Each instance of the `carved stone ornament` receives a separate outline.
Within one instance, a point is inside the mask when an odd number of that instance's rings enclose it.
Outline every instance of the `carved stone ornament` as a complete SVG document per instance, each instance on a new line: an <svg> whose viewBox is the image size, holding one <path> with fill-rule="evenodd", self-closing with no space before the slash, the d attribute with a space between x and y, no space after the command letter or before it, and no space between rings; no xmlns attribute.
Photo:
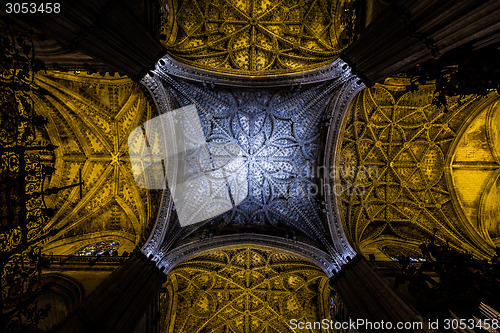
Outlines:
<svg viewBox="0 0 500 333"><path fill-rule="evenodd" d="M310 194L310 187L321 188L318 160L318 141L325 125L329 126L328 141L334 140L337 134L337 128L350 100L363 87L344 62L338 59L329 65L307 72L269 77L241 77L205 71L182 64L167 55L158 62L156 69L144 77L142 82L151 93L161 114L190 105L196 106L207 142L222 143L231 142L241 149L248 172L248 196L242 203L217 218L180 229L174 225L173 207L169 192L165 189L163 202L153 233L142 250L148 256L152 255L161 267L168 269L187 256L179 253L179 248L186 248L188 254L220 246L249 243L261 243L297 252L317 263L329 275L355 255L346 240L336 214L332 212L332 201L326 193L328 212L327 217L321 213L321 193ZM305 243L297 241L292 245L284 234L278 238L284 242L270 244L266 237L277 237L271 232L216 236L219 241L208 246L207 240L194 237L210 227L211 233L215 224L218 229L254 226L268 230L295 230L298 236L310 240ZM328 152L325 161L329 166L332 155ZM307 243L317 245L316 254Z"/></svg>

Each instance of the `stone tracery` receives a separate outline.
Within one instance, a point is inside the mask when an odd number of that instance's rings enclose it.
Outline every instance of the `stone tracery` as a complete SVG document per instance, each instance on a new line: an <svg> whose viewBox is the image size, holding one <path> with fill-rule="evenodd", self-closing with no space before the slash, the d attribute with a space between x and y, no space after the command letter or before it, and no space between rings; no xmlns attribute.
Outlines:
<svg viewBox="0 0 500 333"><path fill-rule="evenodd" d="M446 166L452 145L464 121L479 103L473 95L462 99L450 98L447 108L432 105L433 85L420 86L417 92L406 92L406 80L393 79L362 92L357 96L348 115L345 132L337 158L338 180L345 186L339 196L339 205L347 236L358 250L366 254L384 252L393 258L395 244L400 242L399 251L411 257L416 257L420 251L417 246L432 237L435 228L439 231L436 236L444 244L465 248L479 256L491 253L491 249L479 240L476 231L465 226L462 221L452 199L452 191L447 182Z"/></svg>
<svg viewBox="0 0 500 333"><path fill-rule="evenodd" d="M293 255L279 251L248 247L222 249L204 253L181 263L171 273L165 285L166 293L161 296L165 301L163 302L161 332L292 332L288 322L293 318L305 321L318 321L325 317L327 312L324 294L328 295L330 290L326 276L315 266Z"/></svg>
<svg viewBox="0 0 500 333"><path fill-rule="evenodd" d="M57 171L46 186L64 186L78 182L78 174L80 169L84 183L81 201L77 189L64 191L55 196L45 198L50 206L55 207L57 212L46 228L62 229L61 233L51 239L45 246L46 250L61 254L71 254L85 245L103 239L115 239L129 251L139 242L153 213L151 209L151 199L146 191L136 188L130 169L127 154L127 134L139 122L150 117L152 112L149 103L131 80L123 77L109 77L104 78L94 75L51 72L45 75L37 74L35 83L50 93L47 97L35 97L39 113L49 119L48 131L51 142L57 146L55 167Z"/></svg>
<svg viewBox="0 0 500 333"><path fill-rule="evenodd" d="M377 178L378 174L373 177L369 170L366 176L366 172L356 172L352 173L348 172L341 173L342 180L347 182L347 189L354 181L365 187L379 188L379 191L373 190L374 196L377 200L369 203L375 206L379 205L380 210L376 211L367 207L363 201L350 200L348 204L358 205L361 211L365 210L369 219L367 220L360 219L363 224L360 232L355 228L353 233L357 238L355 242L360 241L363 246L364 237L367 233L369 237L380 232L385 237L383 240L385 247L379 248L387 254L392 253L394 248L397 248L397 242L409 235L414 237L414 242L406 242L404 246L400 246L399 249L404 247L410 249L408 253L415 253L414 248L420 236L428 236L432 226L444 227L443 233L447 233L456 238L454 246L463 241L467 244L466 248L473 247L477 240L469 233L462 233L453 226L453 221L447 220L441 221L442 216L451 211L450 206L450 200L445 197L449 197L453 194L444 187L445 183L443 179L448 167L447 158L450 149L449 142L455 139L457 135L458 125L463 119L459 114L454 112L457 110L452 108L450 118L458 119L455 123L451 122L450 123L438 121L434 122L435 119L431 119L427 117L426 110L420 110L418 106L417 111L408 115L408 117L417 115L415 119L427 118L425 123L421 123L425 133L420 137L417 128L419 124L401 124L401 119L407 120L405 115L401 117L395 122L394 116L390 119L384 119L384 117L389 118L389 113L393 115L397 113L394 109L398 109L401 105L394 106L395 101L391 101L392 105L385 105L383 102L379 103L380 109L371 113L372 120L379 123L375 126L369 122L364 122L358 118L354 122L354 130L350 133L360 134L356 131L361 127L365 126L370 129L364 129L366 134L371 131L372 137L370 137L359 145L359 149L353 149L347 143L345 154L339 154L339 160L343 169L347 170L362 163L359 155L368 154L368 161L374 166L379 167L379 163L388 170L392 170L392 179L386 179ZM171 2L171 17L173 18L178 14L182 22L175 27L171 26L172 29L181 28L170 36L178 37L177 32L182 29L186 35L180 37L189 44L194 47L186 51L186 54L176 54L174 49L169 50L176 59L200 68L213 69L216 71L233 74L242 74L239 82L243 81L247 78L255 78L255 75L278 74L282 74L297 71L304 71L328 63L320 61L324 59L318 55L315 43L316 41L300 33L296 35L292 34L287 35L292 29L285 29L279 32L284 32L285 36L280 39L281 47L276 53L275 44L268 48L270 44L266 42L266 31L264 26L270 22L275 23L271 21L267 22L258 21L258 18L254 16L255 10L255 4L261 5L264 2L252 1L244 2L251 6L250 13L243 3L237 3L235 7L233 2L229 2L229 11L233 9L239 14L246 11L247 21L242 23L236 20L232 22L226 22L226 26L234 25L227 30L223 25L214 27L220 22L211 22L206 15L202 15L202 26L188 26L193 22L188 22L193 18L192 14L196 12L196 7L204 7L206 13L210 12L210 8L211 4L191 1L186 1L177 8L175 3ZM290 181L294 184L295 178L290 179L287 174L286 166L288 162L278 159L273 161L272 165L266 165L265 160L262 164L258 157L251 152L251 145L248 147L244 147L247 151L249 165L257 162L257 165L264 164L266 167L262 177L257 173L256 179L272 179L274 182L273 186L259 186L263 183L256 183L261 193L257 193L257 199L251 202L254 206L244 212L238 211L237 214L243 214L245 223L232 223L236 225L247 224L252 224L256 225L278 223L280 227L285 224L297 229L298 220L297 216L292 216L292 219L288 219L288 211L281 215L287 215L287 218L281 216L282 220L273 219L273 216L267 216L263 224L256 211L260 214L263 211L262 206L266 205L266 190L270 189L271 195L277 193L279 199L280 189L276 180L281 180ZM216 136L220 135L221 140L234 139L240 142L250 142L254 144L259 142L258 134L254 133L252 129L252 125L248 126L244 123L251 123L259 129L257 132L262 132L265 139L263 141L269 145L269 139L276 123L283 123L283 115L275 116L275 114L270 126L266 123L268 114L264 112L265 116L263 120L257 119L252 119L251 112L245 108L234 113L237 115L236 120L232 119L222 126L214 125L212 110L202 115L206 118L208 125L207 133L216 128ZM336 223L335 218L330 218L334 211L330 205L325 210L325 214L328 215L328 221L329 225L325 227L324 223L326 219L321 214L317 214L321 208L321 205L317 199L313 204L306 203L306 206L310 206L314 209L303 209L300 218L306 217L307 223L300 226L302 231L307 234L312 238L320 240L317 247L331 245L331 239L324 240L320 234L324 233L328 239L336 231L340 237L343 237L341 228L333 228L331 223ZM209 75L205 72L201 72L197 77L201 78L199 84L193 84L199 87L203 84L202 92L203 97L213 98L208 104L220 102L220 96L211 96L212 91L220 92L218 84L221 84L217 78L211 80ZM217 40L218 36L214 37L213 33L225 34L240 23L244 27L238 32L239 37L238 41L239 45L231 44L235 39L225 44L227 39L222 38L223 47L220 53L207 53L216 50L216 43L221 42L221 40ZM170 211L172 207L169 201L168 193L166 193L164 202L165 208L159 216L159 220L166 216L170 217ZM160 233L159 237L152 237L158 242L165 241L165 243L172 241L172 236L178 236L178 230L173 230L176 232L168 234L166 238L164 233ZM115 151L105 158L109 159L114 168L120 163L120 152ZM186 254L181 251L183 244L175 243L175 238L171 248L165 246L164 250L179 249L177 252L170 252L180 257ZM491 192L494 187L489 182L488 191L484 197L486 202L494 201L497 197L495 191ZM394 222L398 227L394 228L388 223L384 223L384 219L375 215L382 212L393 220L388 222ZM297 86L292 79L287 85L293 90L300 88L301 83L319 82L312 80L313 81L301 80ZM316 56L305 59L297 56L296 51L304 52L306 50ZM238 220L234 214L227 218L223 217L220 221L215 221L229 224ZM299 146L301 146L301 155L299 159L293 161L297 162L304 158L308 160L312 154L304 153L303 145L299 141ZM494 226L490 226L485 227L487 233L495 238L497 231ZM319 1L309 3L307 1L300 1L298 5L311 4L310 9L318 4L323 4ZM110 144L105 140L96 145L106 148L114 147L114 144ZM179 103L182 105L193 101L189 99L191 91L183 97L187 97ZM193 253L201 251L201 246L197 248L194 246L200 244L191 244L193 245L189 250ZM345 244L337 249L328 248L327 251L332 252L336 250L342 251L349 246ZM403 202L405 206L403 210L397 208L395 202L399 203ZM369 155L374 151L379 152L381 156L375 157ZM374 239L369 239L366 248L377 243L375 242L369 243ZM253 237L262 239L262 235L258 236L253 234L249 235L249 239ZM168 87L169 94L179 87ZM179 97L172 94L173 100L177 99L173 104L178 103ZM282 9L285 14L289 12L290 7L286 7ZM441 118L443 114L448 115L448 111L436 114ZM210 227L211 223L207 223L207 227L204 231L211 231ZM205 244L210 241L204 242L204 233L199 242ZM312 61L309 63L298 63L297 60ZM418 219L422 217L428 219L430 224L426 225L424 219ZM418 227L412 229L407 226L412 223ZM220 61L225 52L227 52L226 60ZM156 221L159 223L167 223L172 222L167 219L164 221ZM293 59L294 63L283 61L283 59ZM478 251L488 252L488 248L484 247ZM287 240L290 244L296 242L295 237L291 240ZM404 148L398 150L405 152L400 154L397 152L400 145ZM313 121L312 127L318 128L318 124ZM282 207L291 204L287 199ZM244 105L250 104L253 108L253 104L259 104L253 101ZM292 119L292 124L298 123L298 119ZM228 135L221 133L228 129L230 130ZM94 148L92 143L85 148L90 149ZM104 192L104 196L110 195L112 191ZM95 203L98 207L104 203L97 201ZM392 95L398 95L400 92L391 91ZM282 169L274 170L272 168L277 165ZM444 239L442 234L439 234L440 242ZM217 115L215 118L222 119L224 116ZM329 145L333 136L329 136L328 143ZM92 121L99 123L99 119L92 119ZM298 141L296 135L294 134L293 140ZM320 16L320 21L328 15ZM176 44L176 49L180 48L181 44ZM483 236L486 235L485 230L481 230ZM190 243L194 238L185 240ZM293 26L295 22L286 22ZM349 267L345 267L344 272L348 271ZM241 331L241 326L234 330ZM451 135L447 138L443 133ZM78 137L77 141L81 141L82 137ZM495 170L498 169L498 165L494 165ZM163 214L165 210L169 210L167 214ZM222 8L222 12L227 11L227 9ZM308 87L304 90L314 90ZM207 238L213 238L210 233ZM318 15L311 20L314 22ZM286 49L287 44L292 48ZM390 232L399 233L397 236ZM317 87L325 87L326 85L320 85ZM222 132L217 132L221 128L223 128ZM314 257L316 253L312 253L311 257ZM338 124L332 121L331 125ZM309 27L309 30L314 30L314 28ZM439 142L434 142L437 137ZM285 146L279 145L278 149ZM366 160L366 155L361 157ZM291 40L285 40L291 36ZM226 78L232 76L226 74ZM102 139L99 133L98 139ZM368 146L362 145L368 142ZM127 232L127 226L123 229ZM329 234L327 228L331 228ZM347 256L346 261L351 260ZM244 214L249 211L251 214ZM193 236L200 236L199 233ZM313 10L309 12L319 12ZM285 123L289 119L284 119ZM306 142L307 146L311 142ZM385 171L385 176L389 173ZM298 176L303 176L299 172ZM278 204L283 205L283 201ZM416 204L418 209L414 209ZM369 295L369 291L364 294ZM112 223L117 222L113 219ZM249 82L255 82L250 79ZM434 127L440 127L438 130ZM75 136L80 135L77 132ZM273 192L272 189L278 189ZM310 219L309 216L315 216ZM194 230L188 230L189 233ZM273 7L270 12L274 11ZM312 151L317 148L313 147ZM293 153L291 156L296 157ZM458 163L456 168L459 169ZM381 110L386 107L388 109ZM333 130L337 130L336 126ZM305 142L304 138L300 138ZM290 147L286 147L285 151ZM266 157L272 156L268 154ZM305 176L301 178L309 178ZM257 205L257 209L253 208ZM381 221L383 225L379 225ZM367 224L368 228L364 228ZM216 245L220 246L220 242ZM262 14L267 16L267 13ZM211 86L211 89L206 87ZM256 108L261 108L257 105ZM377 116L373 117L374 113ZM274 145L270 144L271 148ZM483 204L482 208L486 207ZM358 290L354 287L353 290ZM332 66L325 66L331 68ZM156 73L149 73L153 75ZM93 132L91 135L97 133ZM495 184L496 180L492 182ZM259 260L252 260L257 262ZM402 195L403 191L405 196ZM308 135L313 132L309 132Z"/></svg>
<svg viewBox="0 0 500 333"><path fill-rule="evenodd" d="M216 2L208 0L163 1L168 9L163 31L168 52L183 63L213 71L242 75L269 75L296 72L317 68L332 62L350 41L356 20L354 1L335 1L329 2L298 0L275 1L271 0L233 1ZM344 15L347 11L353 15Z"/></svg>
<svg viewBox="0 0 500 333"><path fill-rule="evenodd" d="M235 92L223 88L209 89L201 85L174 79L162 72L158 72L166 95L165 100L169 100L173 108L194 103L199 111L207 142L231 142L239 146L243 154L248 176L248 198L229 212L213 220L219 230L229 225L279 226L288 226L306 235L313 240L318 240L329 253L334 252L319 211L316 195L318 188L317 179L320 175L315 174L317 141L321 124L327 116L326 109L332 94L342 81L326 82L316 87L290 92L278 89L268 92L262 90ZM168 112L168 108L160 111Z"/></svg>

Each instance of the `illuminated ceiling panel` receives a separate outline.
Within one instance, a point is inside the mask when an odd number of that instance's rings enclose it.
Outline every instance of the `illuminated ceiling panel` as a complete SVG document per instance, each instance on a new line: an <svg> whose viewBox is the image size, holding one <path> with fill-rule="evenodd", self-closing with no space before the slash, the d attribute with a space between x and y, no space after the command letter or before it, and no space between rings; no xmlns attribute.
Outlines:
<svg viewBox="0 0 500 333"><path fill-rule="evenodd" d="M163 8L168 7L162 28L165 39L164 43L170 55L183 63L212 71L251 76L270 75L298 72L317 68L332 62L351 40L356 19L355 1L277 0L231 0L227 1L207 0L163 0Z"/></svg>
<svg viewBox="0 0 500 333"><path fill-rule="evenodd" d="M248 183L248 197L226 213L211 221L215 228L221 229L233 227L258 226L274 228L283 234L283 227L288 227L306 235L320 246L327 243L327 233L321 214L317 197L319 192L317 176L315 172L317 147L320 133L321 123L325 121L327 106L337 87L336 83L327 82L314 87L293 92L287 90L255 91L237 91L221 89L209 90L201 85L168 79L163 83L169 92L168 99L174 101L176 108L195 103L199 114L205 137L208 143L233 143L241 150Z"/></svg>
<svg viewBox="0 0 500 333"><path fill-rule="evenodd" d="M290 319L302 321L319 321L328 316L326 300L330 292L327 276L315 266L295 256L286 253L255 248L239 248L218 250L199 255L180 264L170 273L164 286L167 291L161 295L160 310L162 314L161 333L196 333L206 332L243 333L260 332L277 333L294 332L290 327Z"/></svg>
<svg viewBox="0 0 500 333"><path fill-rule="evenodd" d="M338 149L336 169L338 173L336 181L342 183L342 190L337 193L341 216L347 236L357 249L365 254L385 254L392 257L399 253L415 257L421 257L418 245L430 240L434 232L434 227L438 230L436 236L438 243L470 251L481 257L489 257L494 253L491 242L487 242L480 236L478 227L471 228L469 222L463 219L454 200L454 188L462 195L475 196L471 189L456 181L454 186L450 187L448 162L452 153L452 145L459 135L461 128L481 101L477 97L449 98L447 108L432 105L434 85L424 85L414 92L408 92L407 87L410 81L402 79L387 79L385 84L377 84L372 88L363 90L355 99L347 116L345 130ZM480 176L469 172L460 179L467 179L470 186L485 185L487 176L484 171ZM476 134L472 144L474 152L480 146L488 146ZM481 158L483 149L478 149L477 158ZM454 178L460 175L454 171ZM379 259L388 258L382 255ZM473 133L478 132L472 128Z"/></svg>

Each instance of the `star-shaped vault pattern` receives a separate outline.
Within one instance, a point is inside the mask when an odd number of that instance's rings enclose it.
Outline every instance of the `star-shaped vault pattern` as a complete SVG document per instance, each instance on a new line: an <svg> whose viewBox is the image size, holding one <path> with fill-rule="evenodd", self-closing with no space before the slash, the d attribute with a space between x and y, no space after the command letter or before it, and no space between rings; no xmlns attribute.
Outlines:
<svg viewBox="0 0 500 333"><path fill-rule="evenodd" d="M352 39L356 18L354 1L335 1L327 2L315 0L252 0L248 1L236 0L221 1L207 0L170 0L163 3L163 8L168 8L165 14L162 30L165 40L164 44L170 55L184 63L213 71L247 75L265 75L297 72L319 67L333 61ZM345 15L347 11L353 15Z"/></svg>
<svg viewBox="0 0 500 333"><path fill-rule="evenodd" d="M78 188L67 189L46 198L47 206L55 208L56 212L45 228L62 229L45 244L45 250L58 254L72 254L87 245L103 241L120 243L120 251L133 249L142 239L148 224L154 215L151 193L135 186L128 156L127 136L130 131L152 115L153 111L148 100L133 81L126 77L90 75L78 73L49 72L45 74L36 74L35 83L50 93L45 96L35 96L37 112L48 119L47 131L51 142L57 146L55 167L57 171L48 181L47 187L61 187L77 183L79 179L79 172L83 182L81 199Z"/></svg>
<svg viewBox="0 0 500 333"><path fill-rule="evenodd" d="M288 90L260 91L232 91L221 88L210 90L198 84L166 79L164 83L176 108L192 104L196 105L207 143L232 143L238 146L242 153L248 181L248 194L247 198L227 212L211 221L218 229L230 225L287 226L308 236L312 239L327 242L325 238L326 233L317 198L318 188L317 176L315 172L317 147L321 126L325 121L325 111L336 85L330 82L311 88L293 92Z"/></svg>
<svg viewBox="0 0 500 333"><path fill-rule="evenodd" d="M165 333L176 332L229 332L233 333L268 332L278 333L293 332L289 324L291 319L306 321L318 321L328 316L326 303L330 290L325 274L313 265L293 255L277 251L249 248L239 248L212 251L197 256L178 265L168 278L164 286L165 292L161 294L161 311L163 320L160 324L160 331Z"/></svg>
<svg viewBox="0 0 500 333"><path fill-rule="evenodd" d="M347 116L346 126L337 160L336 175L342 186L337 193L339 200L340 213L348 239L363 253L385 254L391 258L403 254L416 259L422 257L419 245L429 240L435 235L437 242L459 248L464 248L480 256L491 251L478 237L474 230L469 231L462 221L453 202L452 190L447 179L447 165L454 142L466 118L473 111L478 99L474 96L467 96L462 99L455 97L449 99L447 107L432 105L434 86L430 84L422 86L416 91L407 91L408 79L387 79L385 83L363 90L355 99Z"/></svg>

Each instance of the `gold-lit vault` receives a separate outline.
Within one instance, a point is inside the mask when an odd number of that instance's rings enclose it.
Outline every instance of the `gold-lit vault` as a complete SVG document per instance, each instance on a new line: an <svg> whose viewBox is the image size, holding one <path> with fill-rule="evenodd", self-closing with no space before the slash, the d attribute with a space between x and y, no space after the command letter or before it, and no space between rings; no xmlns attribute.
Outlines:
<svg viewBox="0 0 500 333"><path fill-rule="evenodd" d="M328 317L327 301L330 291L326 275L317 267L296 256L275 250L248 247L244 248L227 248L204 253L181 263L171 272L164 286L165 292L161 294L161 333L202 333L254 333L261 332L273 333L294 332L290 328L290 319L296 319L302 321L319 321ZM320 332L320 330L312 330L309 332Z"/></svg>
<svg viewBox="0 0 500 333"><path fill-rule="evenodd" d="M473 200L478 204L475 213L481 212L486 216L492 216L499 205L491 203L497 198L498 157L479 163L487 149L491 157L497 153L491 148L475 151L479 146L490 147L489 143L479 142L489 135L493 146L499 129L486 129L481 135L473 126L461 134L475 111L484 105L484 99L473 96L448 98L448 107L432 105L434 86L430 84L421 86L414 92L407 92L409 81L405 79L388 79L383 83L362 91L356 96L344 121L345 130L338 144L332 181L340 185L334 187L346 235L357 250L364 254L375 254L378 259L406 255L416 259L422 257L419 245L430 240L437 228L436 238L438 243L471 252L482 259L494 255L494 243L486 237L486 228L496 238L497 223L491 218L481 226L464 218L455 195L466 205ZM483 180L489 175L490 182L483 195L471 192L464 183L474 186L487 185ZM463 144L459 143L455 154L455 146L460 137L472 139L475 143L462 150ZM484 117L489 117L490 126L498 126L492 112L496 106L484 111ZM461 157L468 153L477 157L468 160ZM472 165L478 170L477 174L469 172ZM493 92L488 99L498 98ZM485 205L479 206L480 196ZM453 153L455 157L450 168ZM452 171L453 182L449 179ZM465 214L474 215L470 210ZM462 171L465 164L467 171Z"/></svg>
<svg viewBox="0 0 500 333"><path fill-rule="evenodd" d="M251 76L272 75L304 71L320 67L332 62L351 41L356 20L355 1L351 0L327 1L305 0L185 0L163 0L162 8L167 8L161 33L165 36L164 44L171 56L186 64L212 71Z"/></svg>
<svg viewBox="0 0 500 333"><path fill-rule="evenodd" d="M468 124L461 133L454 150L451 161L451 180L456 191L456 197L462 212L467 220L473 228L477 229L483 239L494 248L500 246L500 161L500 102L497 100L481 109L468 119Z"/></svg>
<svg viewBox="0 0 500 333"><path fill-rule="evenodd" d="M120 245L119 251L129 251L139 244L148 224L156 214L151 193L136 186L129 161L127 140L130 132L152 116L153 109L138 85L127 77L91 75L80 73L50 72L36 75L35 83L48 92L44 96L33 95L37 113L47 118L49 122L46 128L51 143L59 147L55 150L55 173L46 179L45 188L65 186L78 183L80 170L84 183L81 200L78 186L46 197L47 206L55 208L56 214L45 227L49 230L61 230L43 246L45 251L57 254L71 254L92 243L103 241L117 241Z"/></svg>

